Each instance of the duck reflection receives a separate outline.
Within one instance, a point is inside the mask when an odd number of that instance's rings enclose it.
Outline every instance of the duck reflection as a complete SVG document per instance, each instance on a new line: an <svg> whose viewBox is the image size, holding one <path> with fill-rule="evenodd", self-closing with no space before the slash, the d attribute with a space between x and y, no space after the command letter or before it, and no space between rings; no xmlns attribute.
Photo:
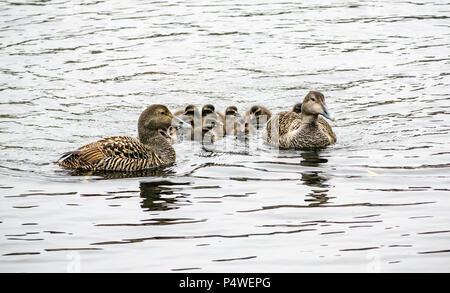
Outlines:
<svg viewBox="0 0 450 293"><path fill-rule="evenodd" d="M189 182L177 183L166 180L162 181L140 182L140 196L142 199L141 204L141 208L145 211L162 211L179 208L181 204L180 198L184 196L181 195L177 196L182 188L174 186L183 185L189 185Z"/></svg>
<svg viewBox="0 0 450 293"><path fill-rule="evenodd" d="M308 206L319 206L323 204L327 203L330 198L327 194L329 185L325 183L328 181L327 175L320 171L306 171L301 174L301 181L306 185L312 187L311 192L307 194L308 198L304 201L311 202ZM300 163L301 166L310 167L318 167L322 164L328 162L327 158L320 157L319 151L309 151L307 152L302 152L301 157L302 159Z"/></svg>
<svg viewBox="0 0 450 293"><path fill-rule="evenodd" d="M84 180L90 179L97 180L122 179L126 178L147 177L158 177L167 176L176 173L172 169L168 168L158 168L154 169L135 171L125 172L103 171L98 171L76 170L69 170L69 175L71 176L98 177L96 178L84 178Z"/></svg>

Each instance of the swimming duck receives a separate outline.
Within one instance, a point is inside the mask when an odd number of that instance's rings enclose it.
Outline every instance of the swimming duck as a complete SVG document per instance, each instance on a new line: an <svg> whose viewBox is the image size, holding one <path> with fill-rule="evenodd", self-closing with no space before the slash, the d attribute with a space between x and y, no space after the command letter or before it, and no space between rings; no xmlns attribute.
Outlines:
<svg viewBox="0 0 450 293"><path fill-rule="evenodd" d="M333 121L335 120L331 118L326 105L324 96L321 92L310 91L305 97L302 103L300 114L294 112L295 106L289 111L279 113L273 116L268 122L266 126L266 138L267 142L282 149L316 149L325 147L336 142L336 137L330 125L322 118L318 116L320 115ZM271 131L273 127L277 127L279 131L278 136Z"/></svg>
<svg viewBox="0 0 450 293"><path fill-rule="evenodd" d="M225 113L225 135L235 135L235 127L236 121L240 116L240 115L236 106L230 106L226 108Z"/></svg>
<svg viewBox="0 0 450 293"><path fill-rule="evenodd" d="M230 106L226 108L225 115L225 123L226 135L230 135L235 136L238 138L248 138L248 136L255 134L256 130L249 120L251 119L247 116L241 116L238 111L236 106Z"/></svg>
<svg viewBox="0 0 450 293"><path fill-rule="evenodd" d="M175 151L171 145L169 129L173 120L182 127L191 127L178 118L173 116L166 106L157 104L153 104L143 111L138 120L138 137L117 136L107 138L94 142L90 143L75 150L66 153L55 163L62 166L73 169L99 171L136 171L150 169L157 167L170 165L174 163L176 158Z"/></svg>
<svg viewBox="0 0 450 293"><path fill-rule="evenodd" d="M245 116L249 118L251 123L255 125L257 129L259 129L270 119L272 115L270 110L263 106L257 105L253 105L245 114Z"/></svg>

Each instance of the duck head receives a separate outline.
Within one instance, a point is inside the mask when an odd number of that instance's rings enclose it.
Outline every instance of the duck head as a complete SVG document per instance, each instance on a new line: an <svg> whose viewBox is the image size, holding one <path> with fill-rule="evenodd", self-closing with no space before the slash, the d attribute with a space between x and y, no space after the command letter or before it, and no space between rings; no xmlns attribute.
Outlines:
<svg viewBox="0 0 450 293"><path fill-rule="evenodd" d="M319 92L315 91L310 91L306 96L303 101L301 105L301 113L305 115L312 115L316 116L320 114L321 115L326 118L332 120L330 121L334 121L334 118L331 117L326 105L325 99L323 94Z"/></svg>

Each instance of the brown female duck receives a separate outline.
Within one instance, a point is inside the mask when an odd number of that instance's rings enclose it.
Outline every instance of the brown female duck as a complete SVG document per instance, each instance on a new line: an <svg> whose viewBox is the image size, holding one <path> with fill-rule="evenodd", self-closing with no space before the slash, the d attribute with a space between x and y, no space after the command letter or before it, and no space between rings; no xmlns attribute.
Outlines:
<svg viewBox="0 0 450 293"><path fill-rule="evenodd" d="M319 149L335 143L337 139L330 125L322 118L318 116L320 115L333 121L335 120L331 118L326 106L325 99L322 93L314 91L310 91L305 97L301 105L301 114L294 112L296 109L295 105L291 111L283 112L274 115L268 122L266 126L266 139L268 143L283 149ZM278 130L278 134L272 131L275 126Z"/></svg>
<svg viewBox="0 0 450 293"><path fill-rule="evenodd" d="M182 127L185 127L185 123L173 116L166 106L157 104L148 107L140 116L138 122L138 137L117 136L103 139L95 142L90 143L75 150L66 153L60 158L56 164L73 169L99 171L136 171L150 169L157 167L170 165L174 163L176 158L175 151L172 146L170 140L169 128L174 120Z"/></svg>

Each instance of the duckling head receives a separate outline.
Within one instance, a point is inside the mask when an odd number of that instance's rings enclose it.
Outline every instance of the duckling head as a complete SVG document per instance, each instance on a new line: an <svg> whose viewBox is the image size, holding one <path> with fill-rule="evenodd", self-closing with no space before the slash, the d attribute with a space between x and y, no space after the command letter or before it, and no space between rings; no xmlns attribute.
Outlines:
<svg viewBox="0 0 450 293"><path fill-rule="evenodd" d="M184 115L188 116L193 117L198 114L199 114L197 107L194 105L190 105L186 106L185 110Z"/></svg>
<svg viewBox="0 0 450 293"><path fill-rule="evenodd" d="M202 107L202 115L203 117L213 113L215 112L215 107L211 104L207 104Z"/></svg>
<svg viewBox="0 0 450 293"><path fill-rule="evenodd" d="M303 101L301 105L301 113L305 115L311 115L316 116L320 114L321 115L326 118L332 120L330 121L334 121L334 118L331 117L326 105L325 99L323 94L319 92L315 91L310 91L306 96Z"/></svg>
<svg viewBox="0 0 450 293"><path fill-rule="evenodd" d="M253 105L255 106L252 106L250 110L250 114L255 116L257 117L263 114L263 111L261 107L257 105Z"/></svg>
<svg viewBox="0 0 450 293"><path fill-rule="evenodd" d="M193 128L196 121L196 118L200 119L200 114L198 108L194 105L187 105L182 116L183 120L191 125Z"/></svg>

